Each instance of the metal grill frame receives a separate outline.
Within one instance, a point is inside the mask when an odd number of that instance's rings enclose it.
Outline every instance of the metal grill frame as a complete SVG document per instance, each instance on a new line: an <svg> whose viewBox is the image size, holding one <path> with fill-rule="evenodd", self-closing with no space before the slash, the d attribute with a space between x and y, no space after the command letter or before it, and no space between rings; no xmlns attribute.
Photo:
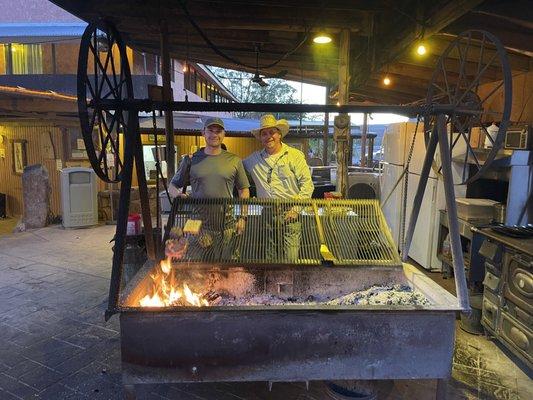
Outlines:
<svg viewBox="0 0 533 400"><path fill-rule="evenodd" d="M219 198L213 199L176 198L172 206L163 241L167 240L173 227L183 228L188 219L201 219L204 225L198 235L187 238L190 245L185 257L175 261L179 263L204 263L222 265L245 265L249 264L366 266L401 267L401 261L378 201L365 199L349 200L334 200L300 199L296 200ZM287 228L295 225L298 257L292 258L283 254L284 234L289 234ZM234 230L234 223L241 217L247 217L245 229L241 235L237 235ZM290 223L283 221L284 215L289 210L297 211L298 219ZM208 235L212 244L202 247L201 241Z"/></svg>

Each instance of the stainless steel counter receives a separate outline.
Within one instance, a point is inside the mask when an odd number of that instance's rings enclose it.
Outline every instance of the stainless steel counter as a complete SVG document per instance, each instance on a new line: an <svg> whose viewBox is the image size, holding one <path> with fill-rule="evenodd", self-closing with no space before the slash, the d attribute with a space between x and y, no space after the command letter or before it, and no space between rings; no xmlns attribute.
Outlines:
<svg viewBox="0 0 533 400"><path fill-rule="evenodd" d="M513 249L531 256L533 256L533 237L528 239L520 238L516 238L508 236L495 232L489 228L472 228L472 230L503 244L504 245Z"/></svg>

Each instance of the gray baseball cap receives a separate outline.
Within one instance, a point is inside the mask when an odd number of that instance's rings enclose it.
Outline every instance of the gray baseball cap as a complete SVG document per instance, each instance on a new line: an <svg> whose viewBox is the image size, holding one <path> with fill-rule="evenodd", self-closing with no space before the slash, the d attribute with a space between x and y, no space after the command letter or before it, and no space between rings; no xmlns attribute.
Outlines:
<svg viewBox="0 0 533 400"><path fill-rule="evenodd" d="M218 125L224 129L225 129L224 123L222 119L217 117L211 117L207 119L204 124L204 129L207 128L212 125Z"/></svg>

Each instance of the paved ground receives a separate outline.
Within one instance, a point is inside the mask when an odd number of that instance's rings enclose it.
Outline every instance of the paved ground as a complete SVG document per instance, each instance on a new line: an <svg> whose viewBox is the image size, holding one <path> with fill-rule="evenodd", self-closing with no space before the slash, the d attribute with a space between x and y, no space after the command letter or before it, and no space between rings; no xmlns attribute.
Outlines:
<svg viewBox="0 0 533 400"><path fill-rule="evenodd" d="M12 233L19 219L15 218L0 218L0 237L3 235L8 235Z"/></svg>
<svg viewBox="0 0 533 400"><path fill-rule="evenodd" d="M109 243L115 227L106 226L82 230L64 230L54 226L49 228L0 237L0 399L122 399L122 389L120 383L120 355L117 317L105 323L103 317L107 296L111 262L111 247ZM447 388L449 399L532 399L533 395L531 380L507 358L495 344L481 337L471 336L458 330L453 378ZM253 400L274 399L320 400L329 398L322 383L312 382L308 391L304 384L275 383L270 393L265 383L173 385L152 385L139 389L139 399ZM398 381L385 386L383 399L434 399L435 381Z"/></svg>

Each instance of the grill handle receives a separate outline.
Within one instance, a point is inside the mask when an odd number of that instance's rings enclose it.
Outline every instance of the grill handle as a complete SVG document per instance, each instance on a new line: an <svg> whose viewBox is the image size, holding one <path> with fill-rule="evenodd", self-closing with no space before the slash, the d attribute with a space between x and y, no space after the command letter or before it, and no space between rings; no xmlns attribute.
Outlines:
<svg viewBox="0 0 533 400"><path fill-rule="evenodd" d="M322 257L325 261L333 263L337 261L335 257L328 248L325 240L325 236L322 224L319 217L318 208L315 202L313 202L312 205L318 232L320 244L320 253Z"/></svg>

